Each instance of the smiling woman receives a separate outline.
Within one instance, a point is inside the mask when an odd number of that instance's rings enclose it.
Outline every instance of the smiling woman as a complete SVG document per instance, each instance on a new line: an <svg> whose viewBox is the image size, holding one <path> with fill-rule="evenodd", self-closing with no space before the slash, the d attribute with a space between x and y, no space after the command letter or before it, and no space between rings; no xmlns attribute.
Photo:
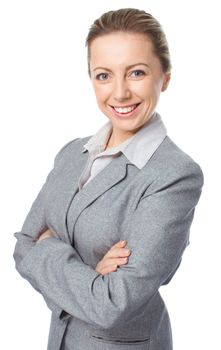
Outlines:
<svg viewBox="0 0 221 350"><path fill-rule="evenodd" d="M170 79L170 58L166 38L158 21L145 11L134 9L121 9L105 13L92 24L86 42L88 49L88 70L99 107L108 120L96 134L70 141L56 155L54 165L26 218L21 231L15 233L17 240L14 255L17 270L44 298L52 314L48 345L48 350L113 350L172 350L172 336L169 315L159 292L161 286L169 283L179 266L185 249L189 243L189 233L195 209L200 197L203 184L203 176L200 166L174 143L167 134L165 125L156 110L161 92L166 90Z"/></svg>
<svg viewBox="0 0 221 350"><path fill-rule="evenodd" d="M97 99L98 104L103 113L112 121L113 129L109 142L111 147L115 147L128 138L136 133L152 116L160 96L161 91L165 91L168 85L170 78L170 72L164 72L159 57L155 54L152 40L145 34L119 31L100 36L92 40L90 44L90 75Z"/></svg>

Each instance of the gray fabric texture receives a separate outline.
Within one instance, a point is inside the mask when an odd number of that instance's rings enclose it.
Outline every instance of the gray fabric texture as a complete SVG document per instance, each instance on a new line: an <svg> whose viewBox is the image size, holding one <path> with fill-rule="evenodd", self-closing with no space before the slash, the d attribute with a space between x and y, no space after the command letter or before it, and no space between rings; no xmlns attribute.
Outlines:
<svg viewBox="0 0 221 350"><path fill-rule="evenodd" d="M195 209L200 197L203 184L203 174L199 165L167 136L163 140L143 167L139 169L122 153L114 159L83 188L78 191L78 181L87 163L88 152L82 152L83 145L89 140L91 136L84 138L76 138L63 147L56 156L54 165L28 214L20 231L14 234L17 239L14 254L17 270L37 291L41 293L52 312L51 324L48 342L48 350L97 350L101 349L172 350L172 335L168 312L159 292L159 288L169 282L180 264L183 252L189 243L189 235ZM112 245L125 238L132 253L127 264L120 267L117 271L104 276L95 271L96 266ZM36 243L38 236L48 228L53 231L54 237Z"/></svg>

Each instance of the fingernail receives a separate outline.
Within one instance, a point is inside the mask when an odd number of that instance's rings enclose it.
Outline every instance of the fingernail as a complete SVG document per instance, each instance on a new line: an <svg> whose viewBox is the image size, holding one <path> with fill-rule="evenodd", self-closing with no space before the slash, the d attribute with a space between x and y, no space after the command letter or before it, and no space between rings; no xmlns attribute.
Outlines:
<svg viewBox="0 0 221 350"><path fill-rule="evenodd" d="M121 240L120 243L126 243L126 240Z"/></svg>

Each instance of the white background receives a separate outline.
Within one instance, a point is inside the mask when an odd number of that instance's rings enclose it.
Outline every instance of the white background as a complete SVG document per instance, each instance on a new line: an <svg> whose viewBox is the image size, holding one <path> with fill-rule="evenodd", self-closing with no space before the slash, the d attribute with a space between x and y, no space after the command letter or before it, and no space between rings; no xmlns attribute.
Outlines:
<svg viewBox="0 0 221 350"><path fill-rule="evenodd" d="M220 333L221 292L220 283L220 254L220 159L220 61L220 12L218 8L218 1L167 0L157 1L105 1L101 0L85 1L42 1L6 0L0 2L0 102L1 128L0 143L1 179L0 183L1 205L0 265L1 285L0 349L46 350L50 313L41 297L15 270L12 256L15 243L14 232L19 231L31 205L53 164L54 156L64 144L74 138L92 135L106 122L106 117L99 112L87 73L86 50L84 44L88 30L92 22L104 12L123 7L136 7L151 13L161 22L169 41L173 67L172 78L169 88L162 96L158 109L167 127L168 134L178 146L193 157L202 167L205 178L203 193L196 211L191 231L190 245L185 252L181 266L170 284L160 289L169 310L173 330L174 350L204 350L221 348Z"/></svg>

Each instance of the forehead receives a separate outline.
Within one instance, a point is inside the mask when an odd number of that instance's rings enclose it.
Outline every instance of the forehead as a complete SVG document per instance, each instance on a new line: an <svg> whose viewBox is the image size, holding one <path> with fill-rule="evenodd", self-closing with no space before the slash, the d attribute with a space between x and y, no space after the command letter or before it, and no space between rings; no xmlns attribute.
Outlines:
<svg viewBox="0 0 221 350"><path fill-rule="evenodd" d="M129 64L133 61L148 61L157 59L156 55L154 54L152 41L146 34L134 33L116 32L101 36L93 40L90 47L90 62L92 66L99 64Z"/></svg>

